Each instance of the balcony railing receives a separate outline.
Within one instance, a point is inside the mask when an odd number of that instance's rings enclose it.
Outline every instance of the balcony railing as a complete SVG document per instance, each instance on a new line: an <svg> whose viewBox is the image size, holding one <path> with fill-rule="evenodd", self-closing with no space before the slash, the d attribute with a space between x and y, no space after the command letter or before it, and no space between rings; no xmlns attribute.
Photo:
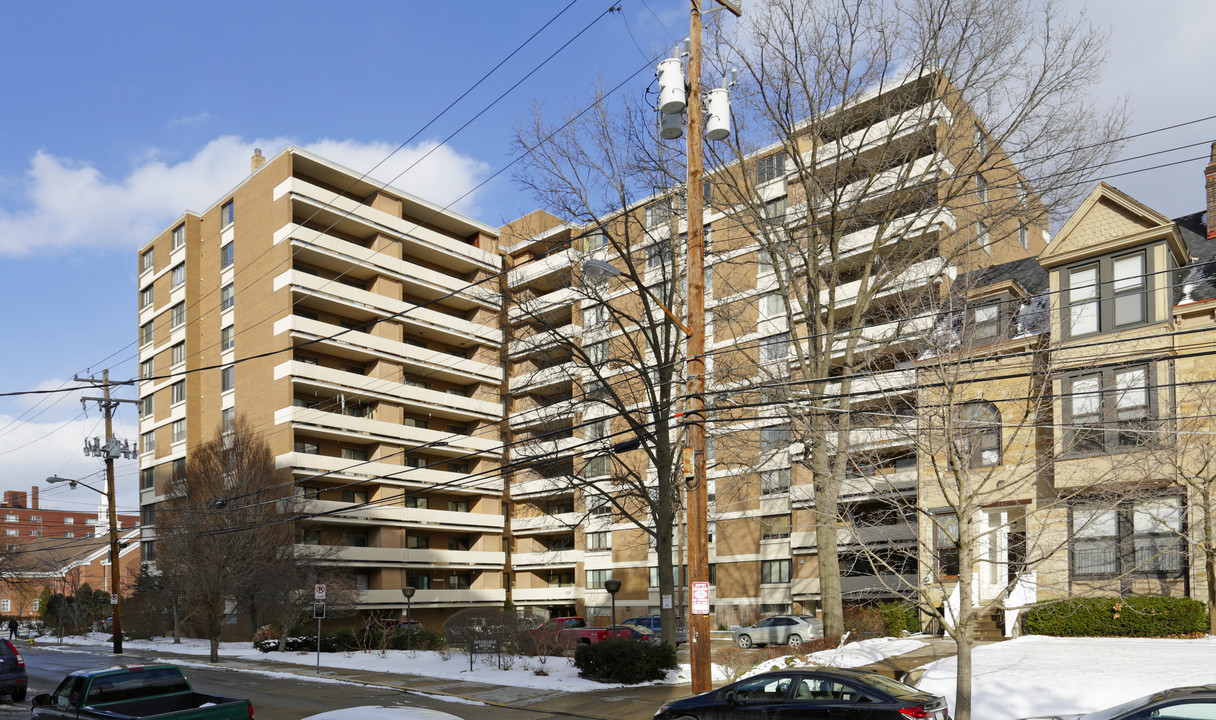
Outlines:
<svg viewBox="0 0 1216 720"><path fill-rule="evenodd" d="M497 456L502 444L494 438L452 434L448 432L413 427L394 423L355 417L316 409L291 406L275 410L275 425L289 424L297 431L306 431L308 436L323 437L338 440L369 442L386 442L411 447L429 446L436 454L475 454L483 456Z"/></svg>

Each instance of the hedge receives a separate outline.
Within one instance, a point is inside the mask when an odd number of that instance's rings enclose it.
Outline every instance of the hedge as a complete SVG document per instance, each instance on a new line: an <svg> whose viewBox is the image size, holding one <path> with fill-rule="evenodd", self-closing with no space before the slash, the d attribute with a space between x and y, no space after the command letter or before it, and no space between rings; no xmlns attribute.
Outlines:
<svg viewBox="0 0 1216 720"><path fill-rule="evenodd" d="M1114 597L1077 599L1045 604L1029 609L1023 616L1024 633L1064 637L1165 637L1187 635L1206 632L1207 626L1206 607L1204 603L1187 598L1134 596L1125 598Z"/></svg>
<svg viewBox="0 0 1216 720"><path fill-rule="evenodd" d="M607 639L594 644L577 646L573 662L580 676L594 681L634 684L664 679L668 670L677 668L676 649L670 645L662 644L655 645L631 639Z"/></svg>

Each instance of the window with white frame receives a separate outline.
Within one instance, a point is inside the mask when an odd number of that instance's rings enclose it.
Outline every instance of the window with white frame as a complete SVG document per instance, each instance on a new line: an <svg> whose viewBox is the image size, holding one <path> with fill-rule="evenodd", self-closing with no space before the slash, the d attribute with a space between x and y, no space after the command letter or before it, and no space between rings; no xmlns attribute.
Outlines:
<svg viewBox="0 0 1216 720"><path fill-rule="evenodd" d="M761 158L756 161L756 184L761 185L783 177L785 172L786 156L786 152L782 151L765 157Z"/></svg>
<svg viewBox="0 0 1216 720"><path fill-rule="evenodd" d="M765 560L761 562L761 584L776 584L789 583L791 576L791 567L792 563L790 559L782 559L778 560Z"/></svg>
<svg viewBox="0 0 1216 720"><path fill-rule="evenodd" d="M653 202L645 207L645 224L647 228L656 228L668 224L673 214L672 201L669 197Z"/></svg>
<svg viewBox="0 0 1216 720"><path fill-rule="evenodd" d="M602 366L608 361L608 341L601 341L586 345L585 350L588 364L592 366Z"/></svg>
<svg viewBox="0 0 1216 720"><path fill-rule="evenodd" d="M1140 324L1145 320L1146 283L1145 270L1145 258L1142 252L1112 259L1114 325L1119 326Z"/></svg>
<svg viewBox="0 0 1216 720"><path fill-rule="evenodd" d="M790 334L787 332L772 336L761 341L760 348L760 361L763 363L771 363L784 361L788 358L790 342Z"/></svg>
<svg viewBox="0 0 1216 720"><path fill-rule="evenodd" d="M234 367L230 365L222 368L221 371L221 390L226 391L233 390L235 386L234 381Z"/></svg>
<svg viewBox="0 0 1216 720"><path fill-rule="evenodd" d="M761 486L761 496L781 495L788 494L791 486L791 468L775 469L760 472Z"/></svg>
<svg viewBox="0 0 1216 720"><path fill-rule="evenodd" d="M171 309L171 328L177 328L184 324L185 318L185 302L174 305Z"/></svg>
<svg viewBox="0 0 1216 720"><path fill-rule="evenodd" d="M150 453L155 451L155 433L151 431L141 434L141 448L140 446L141 453Z"/></svg>
<svg viewBox="0 0 1216 720"><path fill-rule="evenodd" d="M610 420L606 418L601 420L589 421L585 428L585 436L587 440L601 440L609 438L610 434Z"/></svg>
<svg viewBox="0 0 1216 720"><path fill-rule="evenodd" d="M775 319L785 317L786 313L786 305L784 297L777 293L768 293L760 297L760 319Z"/></svg>
<svg viewBox="0 0 1216 720"><path fill-rule="evenodd" d="M140 329L140 341L141 345L151 344L154 340L153 327L153 322L149 322L142 325Z"/></svg>
<svg viewBox="0 0 1216 720"><path fill-rule="evenodd" d="M775 269L771 254L767 249L761 248L757 250L757 275L765 275L774 273Z"/></svg>
<svg viewBox="0 0 1216 720"><path fill-rule="evenodd" d="M783 449L791 443L792 432L789 425L779 425L777 426L762 428L760 431L760 443L762 451L769 451Z"/></svg>
<svg viewBox="0 0 1216 720"><path fill-rule="evenodd" d="M141 273L153 270L155 265L154 258L154 249L148 249L141 254L140 259L140 271Z"/></svg>
<svg viewBox="0 0 1216 720"><path fill-rule="evenodd" d="M607 580L612 579L612 569L601 569L599 570L586 570L586 577L587 579L585 588L589 589L603 589L604 584Z"/></svg>
<svg viewBox="0 0 1216 720"><path fill-rule="evenodd" d="M184 223L174 228L172 232L172 248L176 250L185 244L185 229Z"/></svg>
<svg viewBox="0 0 1216 720"><path fill-rule="evenodd" d="M11 612L11 601L8 599L2 599L0 602L0 612L4 612L6 613Z"/></svg>
<svg viewBox="0 0 1216 720"><path fill-rule="evenodd" d="M987 135L979 124L975 124L974 128L975 144L977 151L982 158L988 154L989 148Z"/></svg>
<svg viewBox="0 0 1216 720"><path fill-rule="evenodd" d="M234 293L234 287L232 283L228 283L221 288L220 305L222 311L233 307L235 298Z"/></svg>
<svg viewBox="0 0 1216 720"><path fill-rule="evenodd" d="M226 351L234 348L235 328L231 325L221 328L221 350Z"/></svg>
<svg viewBox="0 0 1216 720"><path fill-rule="evenodd" d="M1072 337L1096 332L1100 329L1099 310L1098 265L1071 269L1068 273L1068 313L1069 323L1068 334Z"/></svg>
<svg viewBox="0 0 1216 720"><path fill-rule="evenodd" d="M611 532L589 532L585 534L587 551L605 551L611 549Z"/></svg>
<svg viewBox="0 0 1216 720"><path fill-rule="evenodd" d="M1183 539L1185 506L1180 496L1166 496L1109 503L1078 504L1071 508L1072 535L1070 567L1073 574L1079 576L1118 576L1130 573L1134 576L1176 577L1186 573L1186 553Z"/></svg>
<svg viewBox="0 0 1216 720"><path fill-rule="evenodd" d="M608 323L610 310L606 305L597 303L589 306L583 310L584 329L598 328Z"/></svg>
<svg viewBox="0 0 1216 720"><path fill-rule="evenodd" d="M1020 204L1025 204L1028 198L1028 190L1026 184L1020 178L1017 183L1017 197Z"/></svg>
<svg viewBox="0 0 1216 720"><path fill-rule="evenodd" d="M787 197L783 194L782 196L766 201L763 208L764 219L770 224L775 225L780 225L784 223L787 212Z"/></svg>
<svg viewBox="0 0 1216 720"><path fill-rule="evenodd" d="M140 307L144 308L152 306L154 301L154 296L153 285L150 285L140 291Z"/></svg>
<svg viewBox="0 0 1216 720"><path fill-rule="evenodd" d="M653 243L646 248L646 267L649 269L654 269L671 262L673 255L672 247L668 242L660 240L660 241Z"/></svg>
<svg viewBox="0 0 1216 720"><path fill-rule="evenodd" d="M140 366L140 379L148 379L154 377L154 361L150 358L149 360L141 361Z"/></svg>
<svg viewBox="0 0 1216 720"><path fill-rule="evenodd" d="M171 287L176 288L184 284L185 280L185 268L184 263L180 263L171 269Z"/></svg>
<svg viewBox="0 0 1216 720"><path fill-rule="evenodd" d="M1028 229L1024 222L1018 222L1018 242L1023 248L1028 249Z"/></svg>
<svg viewBox="0 0 1216 720"><path fill-rule="evenodd" d="M154 395L149 395L140 399L140 413L141 417L148 417L154 415Z"/></svg>
<svg viewBox="0 0 1216 720"><path fill-rule="evenodd" d="M767 540L789 538L791 529L791 516L788 514L764 516L760 517L761 527L761 540Z"/></svg>
<svg viewBox="0 0 1216 720"><path fill-rule="evenodd" d="M230 242L221 247L221 269L222 269L232 266L234 262L234 242Z"/></svg>
<svg viewBox="0 0 1216 720"><path fill-rule="evenodd" d="M982 203L988 203L989 199L989 187L986 178L981 174L976 174L976 192L977 196Z"/></svg>
<svg viewBox="0 0 1216 720"><path fill-rule="evenodd" d="M1001 428L999 411L992 403L982 402L964 404L959 413L959 425L956 436L959 440L958 449L960 455L967 461L970 468L981 468L999 464L1001 457Z"/></svg>
<svg viewBox="0 0 1216 720"><path fill-rule="evenodd" d="M608 237L603 228L595 228L587 232L583 237L584 251L589 252L599 249L608 245Z"/></svg>
<svg viewBox="0 0 1216 720"><path fill-rule="evenodd" d="M977 221L975 228L977 243L979 248L986 252L991 252L991 237L988 226L981 221Z"/></svg>
<svg viewBox="0 0 1216 720"><path fill-rule="evenodd" d="M185 362L185 344L183 341L172 346L171 351L171 364L175 366Z"/></svg>
<svg viewBox="0 0 1216 720"><path fill-rule="evenodd" d="M587 512L589 516L596 517L600 517L610 515L612 510L611 502L607 497L600 495L587 495L586 500Z"/></svg>
<svg viewBox="0 0 1216 720"><path fill-rule="evenodd" d="M172 423L172 442L177 443L182 442L186 439L185 424L185 419L177 420Z"/></svg>
<svg viewBox="0 0 1216 720"><path fill-rule="evenodd" d="M232 224L234 221L234 201L229 201L222 206L221 211L221 226L226 226Z"/></svg>

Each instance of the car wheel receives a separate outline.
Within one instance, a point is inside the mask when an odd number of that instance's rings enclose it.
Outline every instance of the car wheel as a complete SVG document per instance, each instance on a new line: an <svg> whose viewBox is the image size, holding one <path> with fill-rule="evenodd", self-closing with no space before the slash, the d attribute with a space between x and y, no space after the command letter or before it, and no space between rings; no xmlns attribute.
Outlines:
<svg viewBox="0 0 1216 720"><path fill-rule="evenodd" d="M753 643L751 637L745 634L746 635L741 635L735 640L738 646L743 649L747 649L751 647Z"/></svg>
<svg viewBox="0 0 1216 720"><path fill-rule="evenodd" d="M788 646L792 649L796 649L803 643L802 638L796 634L792 634L788 637L787 642Z"/></svg>
<svg viewBox="0 0 1216 720"><path fill-rule="evenodd" d="M21 688L14 690L11 694L11 698L13 702L21 702L25 699L27 692L27 688Z"/></svg>

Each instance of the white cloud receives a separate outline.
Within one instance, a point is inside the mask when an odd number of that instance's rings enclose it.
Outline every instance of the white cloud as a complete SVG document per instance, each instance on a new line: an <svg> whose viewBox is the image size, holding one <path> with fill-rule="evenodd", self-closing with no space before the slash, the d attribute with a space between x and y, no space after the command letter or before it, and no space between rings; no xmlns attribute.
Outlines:
<svg viewBox="0 0 1216 720"><path fill-rule="evenodd" d="M203 123L210 119L211 115L207 112L203 111L192 116L188 116L172 119L167 123L167 127L177 127L194 125Z"/></svg>
<svg viewBox="0 0 1216 720"><path fill-rule="evenodd" d="M185 210L203 211L248 175L252 148L261 147L268 158L292 142L286 138L248 140L225 135L208 143L191 157L176 163L164 162L157 151L150 151L125 178L109 178L95 167L41 150L32 157L24 182L9 191L8 197L23 197L25 208L0 207L0 256L52 254L78 248L134 248L157 233ZM487 173L488 165L431 141L422 141L397 153L371 177L389 181L417 160L418 164L393 184L416 195L467 214L476 212L474 185ZM359 172L369 170L395 148L389 144L326 139L302 146Z"/></svg>

